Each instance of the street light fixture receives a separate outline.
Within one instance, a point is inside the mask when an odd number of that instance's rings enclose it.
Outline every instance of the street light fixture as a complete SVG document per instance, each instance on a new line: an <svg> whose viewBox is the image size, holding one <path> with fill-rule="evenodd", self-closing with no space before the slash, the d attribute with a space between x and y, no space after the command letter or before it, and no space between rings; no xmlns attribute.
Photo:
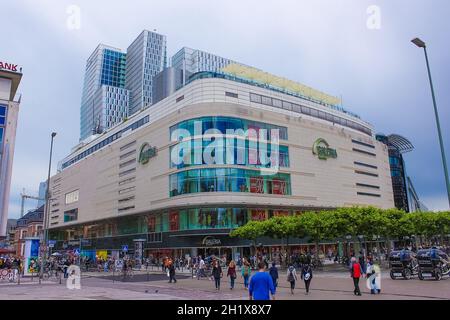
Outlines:
<svg viewBox="0 0 450 320"><path fill-rule="evenodd" d="M45 267L48 250L48 229L49 215L50 185L51 164L52 160L53 143L54 139L57 134L56 132L52 132L51 137L51 141L49 161L48 174L47 185L45 199L44 224L44 246L45 250L41 256L41 260L40 275L39 282L43 277L44 267Z"/></svg>
<svg viewBox="0 0 450 320"><path fill-rule="evenodd" d="M450 207L450 181L448 172L444 145L441 130L440 123L435 95L431 74L427 51L425 42L418 38L414 38L411 42L415 44L418 47L424 49L425 56L428 73L432 96L437 128L440 145L442 161L443 162L444 172L446 184L447 193L449 205Z"/></svg>

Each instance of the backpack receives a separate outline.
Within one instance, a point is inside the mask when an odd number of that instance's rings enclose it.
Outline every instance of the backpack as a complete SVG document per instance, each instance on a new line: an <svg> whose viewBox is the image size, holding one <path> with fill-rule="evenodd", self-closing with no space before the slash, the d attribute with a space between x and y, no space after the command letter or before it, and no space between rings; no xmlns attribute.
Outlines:
<svg viewBox="0 0 450 320"><path fill-rule="evenodd" d="M361 274L361 267L359 263L355 263L354 265L353 263L352 270L352 274L353 278L360 278Z"/></svg>
<svg viewBox="0 0 450 320"><path fill-rule="evenodd" d="M295 281L294 275L293 274L293 270L291 270L288 277L288 282L292 282Z"/></svg>

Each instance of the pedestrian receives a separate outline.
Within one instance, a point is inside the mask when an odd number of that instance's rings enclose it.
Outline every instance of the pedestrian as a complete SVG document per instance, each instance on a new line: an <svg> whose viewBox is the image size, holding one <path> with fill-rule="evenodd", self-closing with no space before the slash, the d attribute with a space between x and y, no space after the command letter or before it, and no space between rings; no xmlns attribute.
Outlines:
<svg viewBox="0 0 450 320"><path fill-rule="evenodd" d="M175 284L177 281L175 277L175 267L173 261L170 261L168 265L169 279L169 283L172 283L172 279L173 280Z"/></svg>
<svg viewBox="0 0 450 320"><path fill-rule="evenodd" d="M363 251L360 251L359 258L359 263L361 267L361 272L363 276L366 272L366 270L365 255Z"/></svg>
<svg viewBox="0 0 450 320"><path fill-rule="evenodd" d="M309 292L310 285L313 275L311 264L307 263L306 263L304 264L303 264L301 272L301 279L304 281L305 285L306 292L304 293L308 296Z"/></svg>
<svg viewBox="0 0 450 320"><path fill-rule="evenodd" d="M216 290L220 290L220 281L223 276L223 274L222 269L220 265L219 260L215 260L213 263L212 275L215 281L215 284Z"/></svg>
<svg viewBox="0 0 450 320"><path fill-rule="evenodd" d="M275 289L277 288L278 284L278 280L279 276L278 274L278 270L275 262L272 262L272 265L270 269L269 268L269 273L272 278Z"/></svg>
<svg viewBox="0 0 450 320"><path fill-rule="evenodd" d="M295 285L297 278L296 271L293 265L291 263L287 271L287 281L291 283L290 284L291 294L294 294Z"/></svg>
<svg viewBox="0 0 450 320"><path fill-rule="evenodd" d="M258 265L258 272L252 276L248 287L250 300L270 300L270 295L272 295L272 299L275 300L275 296L276 290L273 284L272 278L269 274L265 272L265 263L261 261Z"/></svg>
<svg viewBox="0 0 450 320"><path fill-rule="evenodd" d="M357 261L355 257L352 257L351 262L351 266L350 270L351 276L353 280L354 286L354 295L356 295L361 296L361 292L359 286L359 281L362 273L361 266Z"/></svg>
<svg viewBox="0 0 450 320"><path fill-rule="evenodd" d="M245 289L247 289L249 285L249 280L251 273L251 267L249 263L245 259L244 264L241 270L241 274L244 280L244 285Z"/></svg>
<svg viewBox="0 0 450 320"><path fill-rule="evenodd" d="M230 290L233 290L234 288L236 276L236 264L234 260L231 260L229 266L228 265L227 277L230 277Z"/></svg>
<svg viewBox="0 0 450 320"><path fill-rule="evenodd" d="M380 279L378 278L380 275L380 270L379 266L374 264L372 260L369 260L368 264L367 265L367 272L366 274L368 287L370 290L372 295L373 294L380 294L381 290L379 286L379 283Z"/></svg>

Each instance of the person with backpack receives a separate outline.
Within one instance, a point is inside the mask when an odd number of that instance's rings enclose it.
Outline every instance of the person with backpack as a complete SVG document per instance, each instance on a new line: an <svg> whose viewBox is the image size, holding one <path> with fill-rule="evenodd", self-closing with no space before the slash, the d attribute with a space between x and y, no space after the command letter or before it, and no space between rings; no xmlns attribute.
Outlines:
<svg viewBox="0 0 450 320"><path fill-rule="evenodd" d="M241 273L244 280L244 285L245 289L248 289L249 279L251 272L251 268L250 264L246 261L244 261L244 264L241 270Z"/></svg>
<svg viewBox="0 0 450 320"><path fill-rule="evenodd" d="M272 266L269 271L270 276L272 277L273 283L273 284L275 288L276 289L278 285L278 279L279 277L278 272L278 268L277 270L275 262L272 262Z"/></svg>
<svg viewBox="0 0 450 320"><path fill-rule="evenodd" d="M295 285L297 278L296 271L293 265L291 263L290 265L287 272L287 281L290 282L291 294L294 294Z"/></svg>
<svg viewBox="0 0 450 320"><path fill-rule="evenodd" d="M354 286L354 295L362 296L359 286L359 281L362 274L362 270L361 266L357 261L355 257L352 257L351 262L350 273L353 280Z"/></svg>
<svg viewBox="0 0 450 320"><path fill-rule="evenodd" d="M234 288L235 281L236 277L236 262L235 264L234 260L231 260L228 267L227 276L230 277L230 290L233 290Z"/></svg>
<svg viewBox="0 0 450 320"><path fill-rule="evenodd" d="M301 279L304 280L306 292L305 294L308 295L309 293L310 284L313 276L312 268L310 264L304 263L306 264L303 264L301 272Z"/></svg>

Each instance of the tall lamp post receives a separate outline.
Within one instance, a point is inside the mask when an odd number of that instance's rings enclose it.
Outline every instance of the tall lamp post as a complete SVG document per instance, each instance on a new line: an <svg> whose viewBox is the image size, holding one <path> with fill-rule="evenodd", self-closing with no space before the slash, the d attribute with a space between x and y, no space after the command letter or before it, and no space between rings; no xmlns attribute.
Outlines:
<svg viewBox="0 0 450 320"><path fill-rule="evenodd" d="M48 239L48 226L49 216L50 186L50 182L51 166L52 158L53 144L54 138L57 134L56 132L52 132L51 137L51 142L49 162L48 172L48 176L46 190L45 200L44 223L44 246L45 250L41 257L42 258L41 262L40 273L40 281L43 277L44 267L45 267L47 255L48 243L47 245Z"/></svg>
<svg viewBox="0 0 450 320"><path fill-rule="evenodd" d="M444 170L446 185L447 192L449 205L450 207L450 183L446 160L445 151L443 140L441 132L440 122L438 113L437 106L434 89L431 74L429 62L425 42L418 38L414 38L411 42L415 44L418 47L424 49L425 57L427 66L428 74L431 90L433 102L436 121L436 125L437 127L440 145L442 159Z"/></svg>

